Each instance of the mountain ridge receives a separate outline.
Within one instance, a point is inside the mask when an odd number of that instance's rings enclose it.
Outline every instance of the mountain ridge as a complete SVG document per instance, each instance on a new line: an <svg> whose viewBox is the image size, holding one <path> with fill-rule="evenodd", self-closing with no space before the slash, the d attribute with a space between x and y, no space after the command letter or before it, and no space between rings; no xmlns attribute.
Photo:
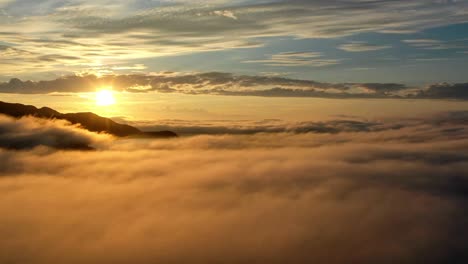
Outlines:
<svg viewBox="0 0 468 264"><path fill-rule="evenodd" d="M49 107L44 107L38 108L32 105L27 105L16 103L9 103L0 101L0 114L8 115L12 117L19 118L26 116L32 116L47 119L57 119L66 120L73 124L78 124L83 128L90 131L99 133L103 132L120 137L138 137L161 138L173 138L178 136L174 131L158 131L144 132L137 128L126 124L121 124L114 121L109 118L102 117L94 113L90 112L66 113L61 113Z"/></svg>

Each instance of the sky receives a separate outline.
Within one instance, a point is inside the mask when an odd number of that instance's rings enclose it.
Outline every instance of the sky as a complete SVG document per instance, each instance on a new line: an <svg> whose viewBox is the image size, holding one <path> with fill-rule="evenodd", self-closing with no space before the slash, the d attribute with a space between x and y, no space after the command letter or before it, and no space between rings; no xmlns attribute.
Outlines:
<svg viewBox="0 0 468 264"><path fill-rule="evenodd" d="M66 75L83 74L122 74L170 72L226 72L243 75L278 75L291 78L335 83L356 82L400 83L414 85L424 85L440 82L466 82L466 60L468 56L468 2L463 0L417 0L413 1L383 0L284 1L212 0L199 1L169 0L94 1L78 0L57 1L51 0L1 0L0 5L0 80L7 81L12 78L28 80L49 80Z"/></svg>
<svg viewBox="0 0 468 264"><path fill-rule="evenodd" d="M50 107L62 112L92 112L126 122L179 119L184 120L250 120L279 119L287 121L303 121L333 119L341 115L365 118L387 118L428 116L443 111L462 111L468 109L468 78L466 73L468 53L468 0L340 0L284 1L214 0L198 1L172 0L93 1L81 0L1 0L0 8L0 100ZM113 105L104 105L95 100L95 91L113 90Z"/></svg>
<svg viewBox="0 0 468 264"><path fill-rule="evenodd" d="M141 264L161 263L226 264L386 263L420 264L467 263L468 205L468 0L114 0L0 0L0 102L27 104L28 106L0 103L0 263ZM119 137L99 130L112 122L134 126L135 137ZM178 135L170 139L150 138L149 135ZM44 113L17 117L20 109L27 113Z"/></svg>

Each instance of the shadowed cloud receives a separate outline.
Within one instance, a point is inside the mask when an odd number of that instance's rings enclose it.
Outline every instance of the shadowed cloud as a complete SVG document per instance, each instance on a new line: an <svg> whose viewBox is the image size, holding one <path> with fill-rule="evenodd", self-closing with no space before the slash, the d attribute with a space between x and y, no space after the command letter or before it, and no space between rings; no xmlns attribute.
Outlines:
<svg viewBox="0 0 468 264"><path fill-rule="evenodd" d="M431 85L427 87L412 87L398 83L330 83L275 76L236 75L231 73L217 72L195 73L170 72L160 72L162 73L119 75L110 74L99 77L94 75L72 75L46 81L24 81L14 78L7 82L0 83L0 93L37 94L43 94L57 92L67 93L94 92L97 88L111 86L116 91L124 91L134 93L144 93L155 92L166 93L201 94L247 96L280 97L311 97L334 98L402 98L423 99L427 98L438 99L458 99L463 100L467 99L467 87L466 83L451 84L447 83Z"/></svg>
<svg viewBox="0 0 468 264"><path fill-rule="evenodd" d="M448 99L453 98L464 99L468 99L468 83L453 84L445 83L440 84L435 84L430 86L425 90L421 91L417 96L424 98L441 98Z"/></svg>
<svg viewBox="0 0 468 264"><path fill-rule="evenodd" d="M34 94L40 94L56 92L72 93L87 92L94 92L97 87L112 86L114 90L136 93L158 92L167 93L204 94L250 96L297 97L353 98L369 98L398 97L400 92L404 92L410 88L402 84L388 83L327 83L308 80L293 79L284 77L268 76L235 75L230 73L215 72L201 73L170 73L121 75L107 75L100 77L93 75L73 76L67 76L48 81L22 81L14 77L8 82L0 83L0 92L5 93Z"/></svg>
<svg viewBox="0 0 468 264"><path fill-rule="evenodd" d="M73 149L90 150L94 148L93 146L104 143L110 140L110 136L92 133L80 128L76 125L72 125L66 121L58 120L49 120L32 117L25 117L20 119L16 119L9 117L0 114L0 148L21 149L28 149L40 146L45 146L60 149Z"/></svg>

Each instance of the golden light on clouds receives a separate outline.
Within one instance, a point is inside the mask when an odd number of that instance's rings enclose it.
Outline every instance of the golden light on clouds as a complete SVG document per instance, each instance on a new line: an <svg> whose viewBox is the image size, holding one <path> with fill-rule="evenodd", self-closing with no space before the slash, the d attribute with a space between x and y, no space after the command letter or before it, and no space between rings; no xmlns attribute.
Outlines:
<svg viewBox="0 0 468 264"><path fill-rule="evenodd" d="M112 90L107 88L108 89L104 89L97 91L95 95L96 105L101 106L107 106L114 105L116 102Z"/></svg>

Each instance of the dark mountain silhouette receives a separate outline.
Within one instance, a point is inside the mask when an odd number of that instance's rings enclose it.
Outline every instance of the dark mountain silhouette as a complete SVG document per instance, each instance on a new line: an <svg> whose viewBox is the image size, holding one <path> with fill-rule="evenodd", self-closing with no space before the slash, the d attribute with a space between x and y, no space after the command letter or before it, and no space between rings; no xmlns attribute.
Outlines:
<svg viewBox="0 0 468 264"><path fill-rule="evenodd" d="M135 127L124 124L120 124L108 118L102 117L91 112L63 114L47 107L37 108L33 106L14 103L0 102L0 114L3 114L17 118L25 116L33 116L41 118L66 120L74 124L79 124L86 129L93 132L103 132L122 137L133 136L140 137L163 138L170 138L177 137L177 134L171 131L160 131L144 132Z"/></svg>

